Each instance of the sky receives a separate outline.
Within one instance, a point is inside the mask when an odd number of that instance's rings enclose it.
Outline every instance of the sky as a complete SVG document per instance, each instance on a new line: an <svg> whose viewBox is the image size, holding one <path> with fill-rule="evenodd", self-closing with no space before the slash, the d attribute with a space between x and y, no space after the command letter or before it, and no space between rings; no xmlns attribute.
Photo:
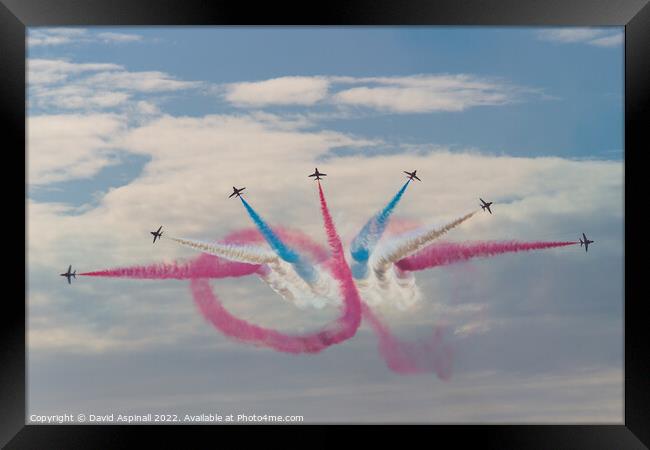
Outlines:
<svg viewBox="0 0 650 450"><path fill-rule="evenodd" d="M145 414L149 412L300 415L309 423L623 423L623 28L415 27L93 27L28 29L27 256L28 294L28 414ZM494 201L493 215L480 213L445 236L451 242L505 239L574 241L582 231L595 241L588 253L576 246L472 260L414 274L422 298L407 306L389 296L373 305L400 338L417 339L442 324L454 351L453 375L445 381L432 374L402 375L391 372L379 354L375 337L365 322L351 339L315 355L288 355L230 340L211 326L195 307L187 281L152 281L80 277L69 286L59 275L70 264L79 271L192 259L199 253L164 239L152 246L149 231L163 224L168 234L209 241L253 225L238 202L227 199L233 185L247 187L247 200L272 225L296 228L325 244L314 183L305 177L316 166L329 175L323 183L335 223L346 248L367 219L383 207L404 182L402 171L416 169L423 182L410 185L395 213L396 221L421 224L445 223L477 207L478 196ZM211 282L228 310L258 324L298 333L317 329L337 314L337 308L289 303L254 277Z"/></svg>

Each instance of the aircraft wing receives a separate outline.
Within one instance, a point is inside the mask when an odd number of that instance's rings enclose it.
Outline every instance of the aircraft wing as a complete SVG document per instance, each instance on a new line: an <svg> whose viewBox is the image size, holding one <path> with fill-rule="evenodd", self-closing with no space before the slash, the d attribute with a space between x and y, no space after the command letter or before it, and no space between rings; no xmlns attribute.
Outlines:
<svg viewBox="0 0 650 450"><path fill-rule="evenodd" d="M68 284L71 284L71 280L69 276L67 278Z"/></svg>

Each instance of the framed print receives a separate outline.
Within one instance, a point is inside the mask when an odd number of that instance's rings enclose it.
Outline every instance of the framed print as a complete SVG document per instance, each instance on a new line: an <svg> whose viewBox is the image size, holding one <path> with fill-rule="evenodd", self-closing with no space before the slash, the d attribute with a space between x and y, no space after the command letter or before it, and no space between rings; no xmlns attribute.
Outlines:
<svg viewBox="0 0 650 450"><path fill-rule="evenodd" d="M2 444L10 448L120 446L123 434L157 433L175 424L174 432L207 435L223 425L424 425L457 440L460 434L498 448L641 448L648 444L646 308L635 264L644 236L638 225L644 197L634 198L642 182L640 155L647 141L642 113L647 112L650 8L645 1L577 1L560 6L530 1L368 2L329 3L300 12L280 3L253 8L234 3L178 2L32 1L2 0L0 11L3 64L0 83L8 154L24 164L25 302L8 295L3 333Z"/></svg>

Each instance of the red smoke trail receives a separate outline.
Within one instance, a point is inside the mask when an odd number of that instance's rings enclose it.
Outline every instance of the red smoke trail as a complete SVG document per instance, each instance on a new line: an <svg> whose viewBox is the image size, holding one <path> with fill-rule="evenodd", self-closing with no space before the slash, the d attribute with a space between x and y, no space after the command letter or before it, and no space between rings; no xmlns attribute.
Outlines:
<svg viewBox="0 0 650 450"><path fill-rule="evenodd" d="M135 266L82 273L77 275L101 277L112 277L146 279L184 279L207 278L221 278L231 276L240 276L254 274L260 269L259 265L229 261L212 255L205 255L206 257L182 263L167 263L155 264L144 266Z"/></svg>
<svg viewBox="0 0 650 450"><path fill-rule="evenodd" d="M440 379L447 380L451 377L451 369L453 357L452 348L447 344L443 342L442 328L434 329L433 334L426 340L421 340L414 342L401 342L393 335L385 324L372 311L365 302L362 306L363 316L368 322L379 339L379 350L387 365L392 371L402 374L436 373Z"/></svg>
<svg viewBox="0 0 650 450"><path fill-rule="evenodd" d="M338 280L340 289L344 299L344 323L347 328L340 331L348 337L352 337L356 332L360 324L361 316L361 300L355 284L353 280L351 271L345 259L345 255L343 247L330 214L320 182L317 181L322 214L329 245L332 252L330 265L333 277Z"/></svg>
<svg viewBox="0 0 650 450"><path fill-rule="evenodd" d="M226 336L240 341L274 349L278 351L293 353L316 353L337 342L333 338L333 333L326 329L316 333L301 336L287 334L268 328L255 325L236 317L226 310L212 291L208 279L193 279L191 283L191 290L196 304L204 317Z"/></svg>
<svg viewBox="0 0 650 450"><path fill-rule="evenodd" d="M506 253L526 251L568 246L577 244L577 242L530 242L508 241L493 241L491 242L457 243L452 243L448 242L431 244L412 256L407 257L397 262L396 265L399 269L407 271L417 271L439 266L467 260L476 257L488 257Z"/></svg>
<svg viewBox="0 0 650 450"><path fill-rule="evenodd" d="M76 275L85 276L146 279L184 279L207 278L221 278L231 276L240 276L253 274L261 270L260 265L230 261L213 255L204 254L203 257L181 263L176 262L108 269L81 273ZM280 228L276 232L282 239L307 251L316 262L320 262L328 258L327 250L300 231ZM264 238L255 227L236 231L230 234L222 241L223 243L238 244L263 243Z"/></svg>
<svg viewBox="0 0 650 450"><path fill-rule="evenodd" d="M259 265L231 261L212 255L205 255L205 258L199 258L181 263L162 263L143 266L134 266L79 273L83 276L149 279L183 279L206 278L223 278L228 273L242 273L238 276L256 273L260 269ZM240 244L259 241L263 239L255 229L245 229L229 234L224 241Z"/></svg>
<svg viewBox="0 0 650 450"><path fill-rule="evenodd" d="M195 301L203 316L225 335L238 340L288 353L317 353L332 345L348 339L356 333L361 321L361 302L349 268L345 260L343 248L327 207L322 189L319 183L319 192L323 217L329 245L332 253L332 274L338 280L344 302L344 309L342 315L334 322L320 331L304 335L290 335L268 328L257 326L234 316L225 309L213 293L207 280L203 279L192 280L191 287Z"/></svg>

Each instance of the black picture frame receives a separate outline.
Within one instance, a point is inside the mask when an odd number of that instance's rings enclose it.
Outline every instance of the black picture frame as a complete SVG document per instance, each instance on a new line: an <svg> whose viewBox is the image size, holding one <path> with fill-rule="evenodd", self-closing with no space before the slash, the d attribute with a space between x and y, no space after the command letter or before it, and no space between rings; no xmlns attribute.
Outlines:
<svg viewBox="0 0 650 450"><path fill-rule="evenodd" d="M426 434L438 442L450 437L456 446L470 440L488 448L601 448L605 449L644 448L650 444L649 384L650 378L646 299L641 287L638 264L643 250L635 241L642 240L641 218L647 199L635 200L644 181L641 157L649 147L647 116L650 94L650 6L647 0L456 0L358 0L294 3L188 0L0 0L0 117L4 126L4 157L16 159L15 166L25 168L25 76L26 26L98 25L404 25L603 26L610 25L625 26L625 382L624 423L620 425L440 426L423 427ZM171 430L196 439L216 432L214 427L199 426L165 427L160 426L26 425L26 342L27 262L25 257L25 304L17 295L5 297L0 336L0 445L9 448L68 448L125 447L129 437L144 435L168 442ZM4 192L14 194L15 184L4 176ZM321 433L319 439L323 443L333 439ZM19 275L5 281L18 285ZM26 204L16 200L16 210ZM18 256L26 255L26 244Z"/></svg>

